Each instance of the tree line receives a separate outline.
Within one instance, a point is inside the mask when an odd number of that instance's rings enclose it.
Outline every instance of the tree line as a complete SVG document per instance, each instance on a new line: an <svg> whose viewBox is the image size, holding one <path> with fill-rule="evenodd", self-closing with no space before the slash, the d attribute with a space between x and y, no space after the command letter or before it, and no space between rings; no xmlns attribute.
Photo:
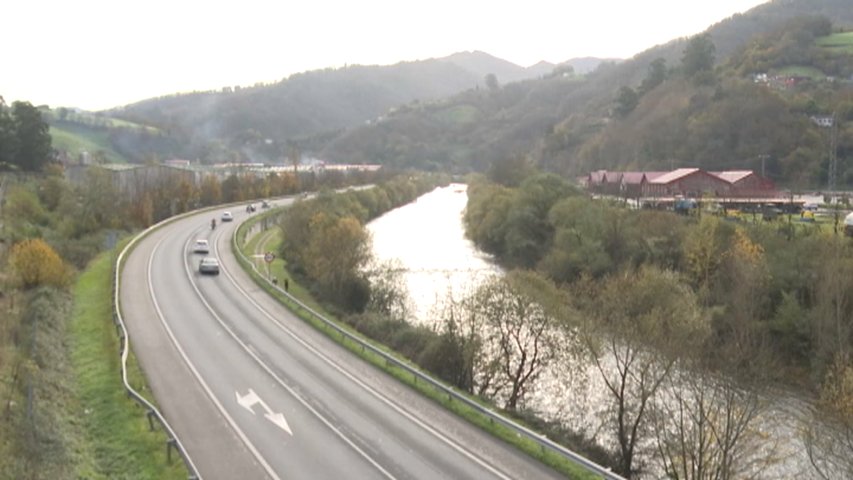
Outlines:
<svg viewBox="0 0 853 480"><path fill-rule="evenodd" d="M290 271L308 282L317 297L334 305L345 312L360 313L366 309L371 299L371 285L365 269L370 259L370 238L365 226L367 222L392 209L410 202L438 185L448 183L447 177L442 175L401 175L386 180L371 188L343 193L321 192L317 198L296 203L281 216L280 225L283 236L280 254L287 262Z"/></svg>
<svg viewBox="0 0 853 480"><path fill-rule="evenodd" d="M573 332L609 395L608 424L618 472L631 476L643 470L643 459L651 458L671 478L731 478L746 474L751 461L767 467L772 457L757 453L761 445L772 445L772 440L757 435L757 424L771 387L792 386L818 398L816 416L842 431L853 432L850 379L853 369L853 282L853 246L847 238L816 230L798 230L792 235L790 220L755 224L733 223L706 213L697 220L658 210L630 210L623 204L588 198L559 178L549 174L534 174L512 188L481 179L471 183L465 221L467 234L482 249L495 255L506 268L540 275L554 283L567 311L560 322ZM849 471L852 449L812 448L813 457L842 470L822 470L828 477ZM815 434L804 442L813 447L823 436Z"/></svg>

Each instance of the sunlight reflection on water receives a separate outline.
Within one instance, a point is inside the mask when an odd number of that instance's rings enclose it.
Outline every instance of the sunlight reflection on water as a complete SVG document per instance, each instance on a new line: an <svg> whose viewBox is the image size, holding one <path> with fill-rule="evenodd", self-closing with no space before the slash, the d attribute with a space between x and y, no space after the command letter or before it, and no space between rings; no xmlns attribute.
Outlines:
<svg viewBox="0 0 853 480"><path fill-rule="evenodd" d="M462 217L467 201L466 184L453 184L439 188L418 198L415 202L394 210L369 223L367 227L372 236L374 256L380 261L398 260L404 271L403 275L411 302L413 318L417 321L428 324L433 324L450 293L457 300L471 292L482 279L500 272L499 268L491 262L491 257L479 251L470 240L465 238Z"/></svg>

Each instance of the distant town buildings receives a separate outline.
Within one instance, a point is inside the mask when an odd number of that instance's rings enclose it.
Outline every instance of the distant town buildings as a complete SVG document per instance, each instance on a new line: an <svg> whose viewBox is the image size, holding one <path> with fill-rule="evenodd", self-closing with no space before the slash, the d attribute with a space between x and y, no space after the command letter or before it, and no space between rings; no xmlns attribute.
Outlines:
<svg viewBox="0 0 853 480"><path fill-rule="evenodd" d="M833 116L825 115L811 115L810 119L813 123L821 127L828 128L832 127L834 122Z"/></svg>
<svg viewBox="0 0 853 480"><path fill-rule="evenodd" d="M359 172L373 172L380 169L382 165L368 164L327 164L320 162L302 163L296 166L283 164L271 165L260 163L235 163L211 165L201 165L184 159L171 159L159 164L142 165L136 164L120 164L112 163L100 164L71 162L64 165L65 176L71 182L77 184L85 183L89 169L95 168L100 169L108 174L116 188L132 200L139 198L144 192L163 185L176 185L183 182L196 187L200 186L204 177L215 176L220 182L232 175L247 175L261 177L272 175L296 173L300 176L313 176L318 179L327 174L346 175Z"/></svg>

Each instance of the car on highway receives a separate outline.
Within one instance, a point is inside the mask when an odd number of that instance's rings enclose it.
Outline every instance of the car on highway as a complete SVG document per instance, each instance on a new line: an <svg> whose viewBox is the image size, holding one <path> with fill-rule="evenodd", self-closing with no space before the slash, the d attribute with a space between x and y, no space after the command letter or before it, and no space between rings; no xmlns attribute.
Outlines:
<svg viewBox="0 0 853 480"><path fill-rule="evenodd" d="M219 275L220 271L220 267L219 263L217 259L213 257L204 257L200 262L198 267L199 273L204 274L208 274Z"/></svg>
<svg viewBox="0 0 853 480"><path fill-rule="evenodd" d="M208 254L210 251L209 244L208 240L204 239L196 239L193 248L193 252L195 253Z"/></svg>
<svg viewBox="0 0 853 480"><path fill-rule="evenodd" d="M229 222L233 220L233 216L231 212L230 211L226 211L222 213L221 220L223 222Z"/></svg>

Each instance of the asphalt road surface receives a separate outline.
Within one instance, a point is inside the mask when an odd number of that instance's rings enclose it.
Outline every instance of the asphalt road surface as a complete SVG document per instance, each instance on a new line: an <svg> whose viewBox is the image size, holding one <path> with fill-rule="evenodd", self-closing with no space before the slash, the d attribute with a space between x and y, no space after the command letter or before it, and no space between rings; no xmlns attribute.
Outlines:
<svg viewBox="0 0 853 480"><path fill-rule="evenodd" d="M198 214L168 224L143 239L128 258L122 273L121 305L133 349L145 373L153 395L204 479L536 479L561 478L558 474L454 416L358 358L313 329L262 292L240 268L230 250L230 238L238 223L248 215L240 208L234 208L235 222L220 223L221 211ZM190 249L197 238L210 239L211 254L221 261L221 275L199 275L197 269L201 256ZM217 229L211 230L210 219L217 218Z"/></svg>

